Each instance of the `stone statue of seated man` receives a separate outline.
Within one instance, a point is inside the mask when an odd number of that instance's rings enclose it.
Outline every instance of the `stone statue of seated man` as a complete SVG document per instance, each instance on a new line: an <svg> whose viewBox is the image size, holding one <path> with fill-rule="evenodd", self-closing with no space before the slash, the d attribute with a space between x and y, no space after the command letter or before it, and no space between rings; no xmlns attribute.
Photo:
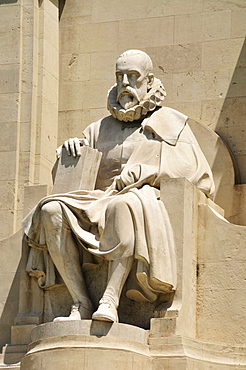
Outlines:
<svg viewBox="0 0 246 370"><path fill-rule="evenodd" d="M87 145L102 152L102 158L96 182L96 189L92 191L79 190L45 197L29 214L23 222L26 237L31 248L27 271L33 274L41 271L39 285L44 288L56 284L59 274L70 293L74 303L69 317L59 317L54 320L71 320L90 319L117 322L119 301L123 287L126 282L126 293L129 298L138 301L161 302L163 295L176 290L176 257L172 229L164 204L160 199L160 179L165 178L186 178L209 196L213 193L214 187L211 170L195 138L188 125L186 116L176 110L161 106L166 93L161 81L154 77L152 62L147 54L138 50L129 50L120 55L116 63L116 83L108 92L108 108L110 115L88 126L84 132L84 139L73 138L66 141L64 145L69 155L80 156L80 145ZM108 274L106 288L97 308L93 308L83 273L83 267L88 258L92 261L99 258L108 260ZM36 250L44 252L41 263L34 255Z"/></svg>

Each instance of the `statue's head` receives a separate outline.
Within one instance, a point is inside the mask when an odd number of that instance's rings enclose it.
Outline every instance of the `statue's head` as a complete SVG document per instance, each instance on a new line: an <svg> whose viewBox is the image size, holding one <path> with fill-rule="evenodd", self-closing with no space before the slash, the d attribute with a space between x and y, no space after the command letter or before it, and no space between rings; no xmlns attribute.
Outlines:
<svg viewBox="0 0 246 370"><path fill-rule="evenodd" d="M129 50L120 55L121 56L117 59L116 66L117 97L117 100L124 109L130 108L138 104L142 100L153 83L154 79L154 76L152 72L153 68L152 62L149 56L145 52L138 50Z"/></svg>

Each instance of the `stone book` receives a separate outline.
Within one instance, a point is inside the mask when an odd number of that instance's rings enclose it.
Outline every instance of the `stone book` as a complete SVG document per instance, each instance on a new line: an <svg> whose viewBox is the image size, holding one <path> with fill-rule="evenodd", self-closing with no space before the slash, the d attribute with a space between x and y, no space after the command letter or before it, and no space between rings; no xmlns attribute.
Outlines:
<svg viewBox="0 0 246 370"><path fill-rule="evenodd" d="M102 153L95 149L93 149L88 146L81 146L81 156L77 157L69 156L63 146L60 157L57 161L52 172L53 172L54 185L52 194L64 193L77 190L94 190L98 171L101 159Z"/></svg>

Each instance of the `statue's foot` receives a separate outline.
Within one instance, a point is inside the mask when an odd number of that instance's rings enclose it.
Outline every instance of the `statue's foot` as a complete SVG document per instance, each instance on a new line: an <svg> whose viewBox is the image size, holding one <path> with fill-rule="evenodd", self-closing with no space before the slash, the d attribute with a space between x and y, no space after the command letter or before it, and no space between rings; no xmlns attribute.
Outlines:
<svg viewBox="0 0 246 370"><path fill-rule="evenodd" d="M105 321L114 322L118 322L118 318L117 309L115 305L111 300L104 298L99 301L99 306L96 312L92 315L92 319L95 320Z"/></svg>
<svg viewBox="0 0 246 370"><path fill-rule="evenodd" d="M85 307L84 307L82 303L77 303L73 305L72 304L71 312L69 316L67 317L58 317L53 320L53 322L64 321L78 320L85 319L90 319L92 315L92 309Z"/></svg>

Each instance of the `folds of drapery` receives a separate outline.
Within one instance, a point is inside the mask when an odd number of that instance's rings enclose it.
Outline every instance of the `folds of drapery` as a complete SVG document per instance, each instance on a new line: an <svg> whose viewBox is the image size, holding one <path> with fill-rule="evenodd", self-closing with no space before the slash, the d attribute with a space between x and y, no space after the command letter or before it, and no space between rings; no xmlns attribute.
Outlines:
<svg viewBox="0 0 246 370"><path fill-rule="evenodd" d="M58 282L57 272L48 253L42 230L40 207L44 204L51 201L59 201L63 211L63 216L73 232L78 242L78 247L83 249L84 258L82 262L85 268L103 258L109 260L128 257L132 252L123 235L119 238L114 238L114 221L107 222L107 207L117 207L118 202L124 202L130 211L127 217L123 214L118 215L126 228L128 223L134 231L134 254L136 263L130 275L128 291L130 297L137 297L151 301L157 299L159 293L164 293L176 289L176 263L175 250L172 229L165 207L165 202L160 201L160 179L165 178L186 178L207 194L211 195L214 187L210 168L188 125L182 131L176 145L170 145L164 141L154 140L139 142L129 159L121 174L106 191L76 191L64 194L52 195L41 200L38 204L23 221L24 230L31 248L26 270L31 274L37 276L40 286L44 288L49 288ZM136 290L138 295L134 294Z"/></svg>

